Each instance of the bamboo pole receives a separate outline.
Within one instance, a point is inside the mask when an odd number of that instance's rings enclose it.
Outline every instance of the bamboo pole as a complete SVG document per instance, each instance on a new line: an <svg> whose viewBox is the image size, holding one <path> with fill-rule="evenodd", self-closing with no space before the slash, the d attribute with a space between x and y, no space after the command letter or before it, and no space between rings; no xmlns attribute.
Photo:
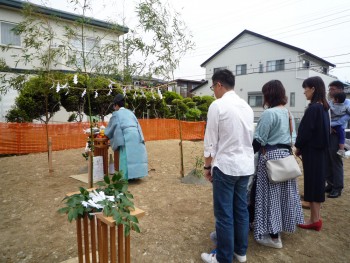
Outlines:
<svg viewBox="0 0 350 263"><path fill-rule="evenodd" d="M180 171L181 177L184 177L184 165L183 150L183 146L182 133L182 129L181 122L179 119L179 125L180 141L179 145L180 147L180 155L181 161L180 166L181 164L181 169Z"/></svg>
<svg viewBox="0 0 350 263"><path fill-rule="evenodd" d="M85 259L85 263L90 263L90 258L89 241L89 229L88 231L89 225L89 221L88 216L86 213L83 218L84 240L84 249Z"/></svg>
<svg viewBox="0 0 350 263"><path fill-rule="evenodd" d="M48 142L48 155L49 159L48 157L49 161L48 159L49 165L49 173L51 176L54 171L52 165L52 139L53 138L49 137Z"/></svg>
<svg viewBox="0 0 350 263"><path fill-rule="evenodd" d="M78 251L78 255L79 263L83 263L83 258L82 241L82 232L81 223L81 219L79 216L76 221L77 231L77 235Z"/></svg>
<svg viewBox="0 0 350 263"><path fill-rule="evenodd" d="M102 224L100 219L98 217L97 220L97 229L98 245L98 252L99 262L103 262L103 253L102 236L102 226L101 226Z"/></svg>
<svg viewBox="0 0 350 263"><path fill-rule="evenodd" d="M92 157L93 159L92 154L91 150L88 154L88 188L92 188L93 186L93 176L92 171L93 167L92 166L93 164Z"/></svg>
<svg viewBox="0 0 350 263"><path fill-rule="evenodd" d="M102 247L103 253L102 262L104 263L108 263L108 225L103 223L101 224L102 242Z"/></svg>
<svg viewBox="0 0 350 263"><path fill-rule="evenodd" d="M90 219L91 238L91 246L92 258L92 262L95 263L97 262L96 251L96 219L94 216Z"/></svg>
<svg viewBox="0 0 350 263"><path fill-rule="evenodd" d="M116 262L117 256L116 257L117 252L116 247L116 227L114 226L112 227L110 227L110 258L110 262L112 263Z"/></svg>
<svg viewBox="0 0 350 263"><path fill-rule="evenodd" d="M130 243L130 239L131 231L128 236L125 236L125 263L130 263L131 261L130 257L131 251Z"/></svg>
<svg viewBox="0 0 350 263"><path fill-rule="evenodd" d="M121 224L120 223L117 227L118 235L118 263L124 263L124 251L123 246L124 248L123 241L124 233L123 229L123 225Z"/></svg>

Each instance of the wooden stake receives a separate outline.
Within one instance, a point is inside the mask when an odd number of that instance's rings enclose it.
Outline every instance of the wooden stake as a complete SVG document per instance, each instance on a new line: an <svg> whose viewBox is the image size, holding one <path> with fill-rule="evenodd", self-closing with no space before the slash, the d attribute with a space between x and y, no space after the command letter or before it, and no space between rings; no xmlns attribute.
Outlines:
<svg viewBox="0 0 350 263"><path fill-rule="evenodd" d="M77 231L77 237L78 251L78 255L79 263L83 263L83 257L82 240L82 229L81 222L82 220L79 216L76 221Z"/></svg>
<svg viewBox="0 0 350 263"><path fill-rule="evenodd" d="M123 241L124 233L123 226L124 225L120 224L117 226L118 236L118 263L124 263L124 248Z"/></svg>
<svg viewBox="0 0 350 263"><path fill-rule="evenodd" d="M131 255L130 240L131 230L128 236L125 236L125 263L129 263L131 262L130 253Z"/></svg>
<svg viewBox="0 0 350 263"><path fill-rule="evenodd" d="M96 251L96 219L94 215L90 220L91 238L91 246L92 258L92 262L95 263L97 262Z"/></svg>
<svg viewBox="0 0 350 263"><path fill-rule="evenodd" d="M92 168L93 164L93 159L92 152L89 152L88 155L89 156L88 163L88 187L91 188L93 187L93 171L92 173L93 166Z"/></svg>
<svg viewBox="0 0 350 263"><path fill-rule="evenodd" d="M180 144L179 142L180 148L180 155L181 161L180 166L181 164L181 169L180 173L183 178L184 176L184 168L183 147L182 132L181 122L179 119L179 124L180 140Z"/></svg>
<svg viewBox="0 0 350 263"><path fill-rule="evenodd" d="M48 155L49 153L49 172L51 176L54 171L52 165L52 139L53 138L49 137L48 145L49 147L48 151L49 149Z"/></svg>
<svg viewBox="0 0 350 263"><path fill-rule="evenodd" d="M90 257L89 240L89 221L88 216L86 213L83 218L83 225L84 233L83 231L84 237L84 249L85 259L85 263L90 263Z"/></svg>

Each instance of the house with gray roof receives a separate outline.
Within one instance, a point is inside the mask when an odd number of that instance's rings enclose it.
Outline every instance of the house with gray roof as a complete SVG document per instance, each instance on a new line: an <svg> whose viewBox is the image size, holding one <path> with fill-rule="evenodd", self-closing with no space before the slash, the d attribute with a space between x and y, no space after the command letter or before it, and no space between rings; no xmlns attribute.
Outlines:
<svg viewBox="0 0 350 263"><path fill-rule="evenodd" d="M302 83L304 79L313 76L320 76L324 81L326 86L332 81L338 79L329 74L330 69L336 66L335 65L303 49L276 40L248 30L244 30L201 64L205 68L206 74L206 83L191 90L194 95L214 95L210 88L212 84L211 77L216 70L223 69L228 69L232 71L236 77L235 92L241 97L246 100L253 109L255 114L255 118L258 119L263 111L262 107L263 99L261 90L263 85L267 82L274 79L280 80L285 87L288 98L288 104L286 105L297 119L302 117L305 108L308 103L303 93Z"/></svg>

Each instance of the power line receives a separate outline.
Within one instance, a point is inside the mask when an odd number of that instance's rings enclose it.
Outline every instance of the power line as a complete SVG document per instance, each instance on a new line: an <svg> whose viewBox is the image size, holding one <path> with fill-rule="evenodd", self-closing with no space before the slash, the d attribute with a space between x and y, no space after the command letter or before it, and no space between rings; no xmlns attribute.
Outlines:
<svg viewBox="0 0 350 263"><path fill-rule="evenodd" d="M325 58L336 57L341 56L350 55L350 53L344 53L346 54L342 54L330 56L322 57Z"/></svg>
<svg viewBox="0 0 350 263"><path fill-rule="evenodd" d="M312 22L328 17L335 15L336 15L349 11L350 9L347 9L336 13L334 13L324 16L316 18L315 18L305 21L291 25L278 28L274 30L271 31L276 31L280 29L283 29L296 26L299 25L304 25L305 23ZM342 17L348 17L348 15L344 16ZM339 19L339 17L338 17L334 19ZM340 18L342 18L341 16ZM332 21L331 19L330 21Z"/></svg>
<svg viewBox="0 0 350 263"><path fill-rule="evenodd" d="M305 34L311 32L316 31L327 28L350 22L350 20L347 21L334 24L319 28L308 30L310 31L300 32L302 33L297 33L283 37L284 38L290 37L293 36ZM225 50L231 50L246 47L250 46L257 45L265 43L266 42L259 42L261 43L257 43L250 45L242 46L234 48L229 48ZM197 55L191 56L188 57L194 57L203 56L207 54L207 53L203 54L205 53ZM249 40L245 42L242 42L242 44L251 42L256 41L254 38L253 40ZM290 31L287 33L292 32L294 31Z"/></svg>
<svg viewBox="0 0 350 263"><path fill-rule="evenodd" d="M282 28L284 29L289 27L293 27L300 24L303 24L317 20L319 20L326 17L335 15L349 11L350 9L348 9L335 13L325 16L324 16L310 20L303 22L288 26ZM337 17L337 18L319 23L318 24L321 24L335 20L339 20L341 18L348 17L350 16L343 16L341 17ZM295 29L291 30L279 33L273 35L275 36L291 32L295 31ZM269 33L280 29L276 29L276 30L265 31L267 32L262 34L269 34ZM310 27L310 26L306 26L299 29L299 30ZM213 45L206 45L208 46L204 46L203 48L208 47ZM318 25L317 24L313 24L316 25ZM314 25L310 25L312 26Z"/></svg>
<svg viewBox="0 0 350 263"><path fill-rule="evenodd" d="M336 64L349 64L350 62L350 61L346 62L341 62Z"/></svg>

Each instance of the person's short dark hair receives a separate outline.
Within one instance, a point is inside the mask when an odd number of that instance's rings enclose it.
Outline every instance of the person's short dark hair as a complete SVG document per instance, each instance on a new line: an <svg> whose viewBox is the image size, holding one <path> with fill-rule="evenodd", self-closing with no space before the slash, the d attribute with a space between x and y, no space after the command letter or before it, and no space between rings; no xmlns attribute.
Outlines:
<svg viewBox="0 0 350 263"><path fill-rule="evenodd" d="M302 84L302 86L304 89L308 87L309 88L313 88L315 89L313 95L311 99L311 103L313 103L322 102L324 109L327 110L329 109L329 105L326 99L326 90L324 82L319 76L313 76L315 77L310 77L304 80Z"/></svg>
<svg viewBox="0 0 350 263"><path fill-rule="evenodd" d="M346 94L343 92L338 92L340 93L336 93L333 95L333 99L338 103L344 103L344 102L346 98Z"/></svg>
<svg viewBox="0 0 350 263"><path fill-rule="evenodd" d="M219 82L228 89L234 89L235 83L235 77L231 71L226 69L222 69L224 70L219 70L214 73L212 77L212 82Z"/></svg>
<svg viewBox="0 0 350 263"><path fill-rule="evenodd" d="M262 87L262 92L264 96L264 100L263 107L267 106L267 107L271 108L280 105L286 105L288 100L286 96L285 88L281 82L282 81L276 80L272 80L268 82Z"/></svg>
<svg viewBox="0 0 350 263"><path fill-rule="evenodd" d="M123 95L121 94L117 94L114 99L113 102L114 106L118 105L120 107L124 107L125 105L125 100Z"/></svg>
<svg viewBox="0 0 350 263"><path fill-rule="evenodd" d="M335 88L340 89L344 90L344 85L341 81L335 80L337 81L332 81L329 85L329 87L337 87Z"/></svg>

